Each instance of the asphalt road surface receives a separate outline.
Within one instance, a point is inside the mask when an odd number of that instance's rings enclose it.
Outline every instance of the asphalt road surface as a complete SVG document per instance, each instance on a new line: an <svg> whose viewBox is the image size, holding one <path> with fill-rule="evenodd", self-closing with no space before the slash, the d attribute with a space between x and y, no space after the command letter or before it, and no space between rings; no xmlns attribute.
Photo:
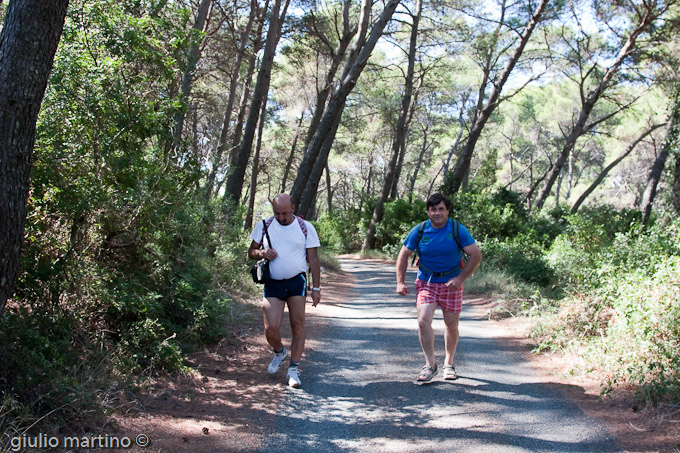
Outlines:
<svg viewBox="0 0 680 453"><path fill-rule="evenodd" d="M370 261L341 260L343 270L355 275L357 284L345 302L308 309L308 323L324 323L316 338L310 338L301 369L303 385L300 389L288 388L275 418L263 440L262 452L545 452L606 452L621 451L604 428L563 397L555 387L543 382L523 359L516 347L505 344L481 309L464 305L460 326L461 336L456 356L457 381L445 382L440 377L444 358L443 325L440 309L435 314L436 356L441 371L429 385L415 385L414 379L424 362L417 335L415 296L402 297L395 293L395 267ZM415 274L410 269L407 278L412 291Z"/></svg>

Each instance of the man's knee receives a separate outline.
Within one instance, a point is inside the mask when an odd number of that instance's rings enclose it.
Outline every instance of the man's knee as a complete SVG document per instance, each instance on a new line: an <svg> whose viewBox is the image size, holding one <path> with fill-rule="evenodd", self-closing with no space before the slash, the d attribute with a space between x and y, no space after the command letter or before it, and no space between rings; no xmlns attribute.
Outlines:
<svg viewBox="0 0 680 453"><path fill-rule="evenodd" d="M432 322L430 319L420 318L418 321L418 326L420 330L428 330L432 328L431 323Z"/></svg>
<svg viewBox="0 0 680 453"><path fill-rule="evenodd" d="M280 327L281 326L275 326L269 325L265 327L265 335L268 337L275 337L279 335Z"/></svg>
<svg viewBox="0 0 680 453"><path fill-rule="evenodd" d="M446 329L447 333L451 335L458 336L459 334L458 324L453 324L451 325L446 325Z"/></svg>
<svg viewBox="0 0 680 453"><path fill-rule="evenodd" d="M299 333L304 333L305 327L305 318L304 313L300 314L297 312L295 316L291 316L290 321L291 330L294 334Z"/></svg>
<svg viewBox="0 0 680 453"><path fill-rule="evenodd" d="M292 335L298 337L296 336L301 336L305 334L305 327L304 322L297 322L299 323L295 323L291 324L291 327Z"/></svg>

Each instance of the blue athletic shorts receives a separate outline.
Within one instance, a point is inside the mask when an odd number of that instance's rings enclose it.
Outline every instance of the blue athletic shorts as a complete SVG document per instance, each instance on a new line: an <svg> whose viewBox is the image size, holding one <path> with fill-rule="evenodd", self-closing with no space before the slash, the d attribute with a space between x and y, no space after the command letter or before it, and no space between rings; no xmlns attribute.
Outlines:
<svg viewBox="0 0 680 453"><path fill-rule="evenodd" d="M294 277L284 280L271 280L264 286L264 297L274 297L282 300L286 300L291 297L298 296L306 296L306 289L307 283L305 274L301 273Z"/></svg>

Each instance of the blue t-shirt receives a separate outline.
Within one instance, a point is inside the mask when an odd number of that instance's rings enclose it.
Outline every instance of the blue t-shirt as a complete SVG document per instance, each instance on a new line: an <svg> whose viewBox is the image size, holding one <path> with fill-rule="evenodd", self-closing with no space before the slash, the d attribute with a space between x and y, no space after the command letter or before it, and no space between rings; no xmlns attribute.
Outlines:
<svg viewBox="0 0 680 453"><path fill-rule="evenodd" d="M432 226L430 220L426 221L419 249L420 263L434 272L442 272L449 271L460 263L462 254L453 236L453 222L450 218L442 228L436 229ZM459 239L463 248L476 242L470 234L466 227L459 223ZM412 251L416 249L416 241L419 225L415 225L402 244ZM430 281L434 283L444 283L460 273L460 267L454 273L438 277L432 277ZM419 267L417 278L427 281L431 276Z"/></svg>

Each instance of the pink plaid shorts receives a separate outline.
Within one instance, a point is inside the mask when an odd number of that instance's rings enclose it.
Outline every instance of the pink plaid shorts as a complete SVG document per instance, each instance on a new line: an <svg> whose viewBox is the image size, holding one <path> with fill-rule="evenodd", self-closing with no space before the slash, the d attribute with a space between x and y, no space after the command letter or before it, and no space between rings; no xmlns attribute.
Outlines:
<svg viewBox="0 0 680 453"><path fill-rule="evenodd" d="M416 281L417 305L424 304L437 304L444 310L449 312L458 313L462 312L462 300L464 285L456 290L452 290L444 283L429 283L418 278Z"/></svg>

